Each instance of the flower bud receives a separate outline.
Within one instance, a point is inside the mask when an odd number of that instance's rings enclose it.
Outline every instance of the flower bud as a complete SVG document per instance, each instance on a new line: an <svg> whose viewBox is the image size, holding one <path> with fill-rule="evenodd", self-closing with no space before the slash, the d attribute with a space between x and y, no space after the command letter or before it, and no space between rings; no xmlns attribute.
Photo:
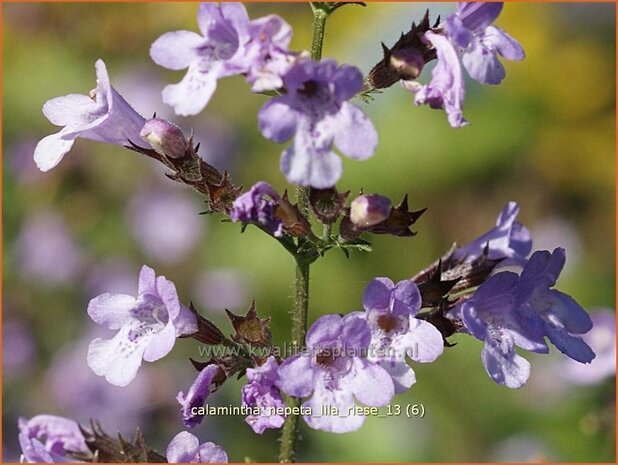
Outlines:
<svg viewBox="0 0 618 465"><path fill-rule="evenodd" d="M356 226L365 228L376 225L386 220L389 216L391 208L391 203L388 198L375 194L371 195L361 195L352 201L350 209L350 221Z"/></svg>
<svg viewBox="0 0 618 465"><path fill-rule="evenodd" d="M417 78L423 69L425 62L425 60L422 53L413 48L409 48L405 49L402 49L392 52L389 58L389 65L397 71L401 80L412 80Z"/></svg>
<svg viewBox="0 0 618 465"><path fill-rule="evenodd" d="M188 143L182 131L175 125L162 119L154 118L147 121L140 132L140 136L151 145L154 150L161 155L171 158L179 158L183 157L188 146Z"/></svg>

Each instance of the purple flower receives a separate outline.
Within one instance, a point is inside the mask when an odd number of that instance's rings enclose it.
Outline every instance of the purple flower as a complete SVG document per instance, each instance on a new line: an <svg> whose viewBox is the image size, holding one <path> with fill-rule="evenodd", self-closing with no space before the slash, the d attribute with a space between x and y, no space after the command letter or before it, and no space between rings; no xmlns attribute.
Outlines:
<svg viewBox="0 0 618 465"><path fill-rule="evenodd" d="M465 91L463 75L456 50L447 38L431 31L424 33L425 40L431 44L436 50L438 62L433 69L430 84L422 85L415 81L401 81L403 87L415 93L415 105L427 104L434 109L444 109L447 113L449 124L456 128L462 127L468 124L463 115L463 103Z"/></svg>
<svg viewBox="0 0 618 465"><path fill-rule="evenodd" d="M20 463L66 463L72 461L63 455L62 455L49 452L41 442L34 438L30 438L26 435L21 433L18 436L19 442L22 450L22 454L20 458Z"/></svg>
<svg viewBox="0 0 618 465"><path fill-rule="evenodd" d="M574 335L579 335L589 332L592 327L592 322L587 312L573 299L569 296L552 288L555 284L564 265L566 258L564 249L557 248L551 253L547 251L538 251L533 254L522 272L520 279L520 285L523 293L530 292L522 310L527 316L529 321L533 318L529 315L536 315L543 321L545 334L555 347L569 357L581 363L589 363L594 359L595 354L582 338Z"/></svg>
<svg viewBox="0 0 618 465"><path fill-rule="evenodd" d="M406 358L423 363L432 362L443 353L444 345L442 335L431 323L415 318L421 307L421 297L416 284L409 280L400 281L396 286L389 278L375 278L368 284L363 296L364 313L354 313L367 322L371 330L371 341L368 358L386 369L392 377L396 392L404 392L416 382L415 373L407 364Z"/></svg>
<svg viewBox="0 0 618 465"><path fill-rule="evenodd" d="M257 434L261 434L268 428L280 428L283 424L285 420L284 415L276 413L276 409L281 409L285 408L285 404L282 399L280 391L276 384L278 377L278 365L274 357L270 356L261 366L247 369L247 378L249 382L242 388L242 403L243 407L260 408L260 415L249 415L245 420Z"/></svg>
<svg viewBox="0 0 618 465"><path fill-rule="evenodd" d="M88 314L95 322L113 330L120 330L110 341L98 337L92 341L89 347L87 361L91 369L99 376L104 376L109 383L119 386L126 386L134 379L143 360L153 362L167 355L172 349L178 336L190 334L197 331L197 324L194 314L180 303L174 284L161 276L157 278L153 269L144 265L140 273L137 298L122 294L103 294L91 300L88 306Z"/></svg>
<svg viewBox="0 0 618 465"><path fill-rule="evenodd" d="M168 69L178 70L189 68L181 83L167 86L163 91L163 101L172 106L177 114L185 116L199 113L207 104L215 91L218 78L240 74L248 74L256 87L262 89L266 88L265 84L255 85L260 78L255 74L266 69L271 58L270 52L287 49L291 34L291 29L284 21L273 15L250 22L246 9L241 3L229 3L201 3L198 10L197 19L201 34L184 30L166 33L157 39L151 46L150 55L154 62Z"/></svg>
<svg viewBox="0 0 618 465"><path fill-rule="evenodd" d="M204 443L200 445L198 438L190 433L183 431L174 437L167 447L166 455L168 463L228 463L228 458L226 452L219 446L211 442Z"/></svg>
<svg viewBox="0 0 618 465"><path fill-rule="evenodd" d="M272 234L276 237L280 237L283 233L283 225L281 219L277 218L276 214L277 204L280 197L272 187L267 183L262 181L253 185L249 191L236 198L233 204L230 214L231 220L235 222L252 223L256 223Z"/></svg>
<svg viewBox="0 0 618 465"><path fill-rule="evenodd" d="M34 369L35 344L32 329L25 321L11 317L10 306L5 302L4 309L4 315L2 327L2 365L4 380L9 380L23 375Z"/></svg>
<svg viewBox="0 0 618 465"><path fill-rule="evenodd" d="M531 233L516 219L519 212L518 203L510 201L503 209L497 219L496 226L476 239L464 246L458 248L453 252L452 259L460 261L471 261L475 260L483 255L486 247L488 248L487 258L494 260L506 259L500 265L511 264L524 265L532 247Z"/></svg>
<svg viewBox="0 0 618 465"><path fill-rule="evenodd" d="M610 377L615 377L616 371L616 319L615 310L604 309L590 314L593 325L592 329L581 337L594 351L596 356L590 364L586 365L566 359L561 371L566 379L575 384L587 385L598 383Z"/></svg>
<svg viewBox="0 0 618 465"><path fill-rule="evenodd" d="M335 315L326 315L319 318L307 333L306 340L308 351L289 357L280 365L278 385L286 394L297 397L313 396L302 405L312 413L303 416L310 428L339 433L359 430L366 417L353 414L352 410L356 400L366 405L378 407L388 405L394 394L394 386L390 375L384 368L366 358L366 353L371 341L371 330L364 320L353 315L346 317ZM323 412L323 408L329 408L328 413Z"/></svg>
<svg viewBox="0 0 618 465"><path fill-rule="evenodd" d="M350 219L353 224L360 227L368 227L376 225L382 222L388 218L391 210L391 201L386 197L376 194L371 195L362 195L356 198L351 202L350 209Z"/></svg>
<svg viewBox="0 0 618 465"><path fill-rule="evenodd" d="M182 391L178 393L177 400L181 406L181 410L185 426L192 428L200 424L204 416L196 413L197 409L203 406L207 398L211 392L211 384L215 384L215 378L221 370L218 365L212 364L202 369L189 389L186 396Z"/></svg>
<svg viewBox="0 0 618 465"><path fill-rule="evenodd" d="M248 29L250 40L245 46L244 59L248 66L247 80L252 86L252 91L259 92L276 89L283 87L283 76L294 62L295 55L287 51L292 35L292 28L277 15L269 15L250 22Z"/></svg>
<svg viewBox="0 0 618 465"><path fill-rule="evenodd" d="M332 187L342 175L342 161L332 150L334 144L345 155L354 159L364 160L372 156L377 144L377 133L371 122L360 109L347 101L363 88L363 75L357 68L345 65L338 67L334 60L324 60L317 63L307 58L299 58L283 78L286 93L272 99L261 108L258 116L260 129L265 138L281 144L294 136L293 145L284 151L281 158L280 166L288 181L296 184L318 188Z"/></svg>
<svg viewBox="0 0 618 465"><path fill-rule="evenodd" d="M486 84L500 84L505 76L505 69L498 59L497 54L509 60L523 60L525 56L524 50L517 41L501 29L491 25L501 12L504 3L484 2L460 2L455 13L449 16L445 21L447 34L454 46L461 50L462 56L462 62L468 73L473 79Z"/></svg>
<svg viewBox="0 0 618 465"><path fill-rule="evenodd" d="M33 462L41 461L46 462L59 462L66 461L66 454L72 452L85 453L89 451L78 425L75 421L52 415L38 415L30 419L19 418L18 423L20 434L20 442L24 455L28 461ZM37 457L42 460L35 460Z"/></svg>
<svg viewBox="0 0 618 465"><path fill-rule="evenodd" d="M182 190L167 189L158 186L147 188L138 192L132 199L126 211L127 221L130 225L131 231L139 247L151 258L161 263L170 264L177 263L186 257L198 245L204 234L206 222L199 214L200 206L191 195Z"/></svg>
<svg viewBox="0 0 618 465"><path fill-rule="evenodd" d="M547 251L535 252L523 269L521 276L509 271L497 273L480 286L473 296L460 306L463 325L473 335L486 343L481 355L486 371L495 382L511 388L519 388L526 382L530 374L530 363L515 352L515 346L538 353L547 353L549 349L544 339L545 335L562 352L571 358L582 363L589 363L594 357L592 350L578 335L591 330L592 324L589 316L572 298L556 290L552 289L564 264L565 254L563 249L557 248L551 254Z"/></svg>
<svg viewBox="0 0 618 465"><path fill-rule="evenodd" d="M138 143L141 139L139 134L146 120L138 114L111 85L105 64L100 58L95 64L97 79L97 86L89 96L78 94L72 94L47 101L43 107L43 113L53 124L64 127L60 132L43 138L36 146L34 154L34 160L41 171L48 171L55 167L71 148L76 138L80 137L96 141L122 145L127 145L129 140Z"/></svg>
<svg viewBox="0 0 618 465"><path fill-rule="evenodd" d="M47 211L41 211L33 214L26 219L18 238L16 246L16 260L21 272L24 276L42 284L49 285L70 284L82 271L85 257L83 252L68 229L61 215L55 212Z"/></svg>

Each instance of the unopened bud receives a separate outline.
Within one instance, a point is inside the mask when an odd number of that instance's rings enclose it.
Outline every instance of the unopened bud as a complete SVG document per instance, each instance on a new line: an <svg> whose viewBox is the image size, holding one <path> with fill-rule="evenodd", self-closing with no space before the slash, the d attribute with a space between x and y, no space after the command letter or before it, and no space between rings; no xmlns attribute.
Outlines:
<svg viewBox="0 0 618 465"><path fill-rule="evenodd" d="M188 146L188 143L182 131L175 125L162 119L154 118L147 121L140 132L140 136L151 145L154 150L161 155L171 158L179 158L183 157Z"/></svg>
<svg viewBox="0 0 618 465"><path fill-rule="evenodd" d="M386 220L389 216L391 208L391 203L388 198L375 194L371 195L362 195L353 200L350 207L350 219L353 224L359 227L370 227L378 224Z"/></svg>
<svg viewBox="0 0 618 465"><path fill-rule="evenodd" d="M425 61L422 53L413 48L407 48L398 50L392 52L389 59L389 65L397 71L401 80L409 80L416 79L420 74L424 67Z"/></svg>

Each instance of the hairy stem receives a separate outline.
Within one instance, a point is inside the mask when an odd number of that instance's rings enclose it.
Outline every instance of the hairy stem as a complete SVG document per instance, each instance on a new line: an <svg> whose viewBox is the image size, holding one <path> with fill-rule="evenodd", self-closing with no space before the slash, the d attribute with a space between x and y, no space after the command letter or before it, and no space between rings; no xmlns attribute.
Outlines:
<svg viewBox="0 0 618 465"><path fill-rule="evenodd" d="M296 349L303 348L307 327L309 296L309 276L311 259L302 255L296 255L296 262L295 287L292 321L292 337L291 344ZM299 415L292 414L287 417L282 431L279 458L279 462L293 462L295 458L295 451L298 440L298 433ZM313 35L311 51L311 58L317 62L321 59L325 30L326 20L329 12L312 4L313 16ZM296 192L298 206L302 214L307 215L309 211L309 189L305 187L298 187ZM302 399L292 398L287 400L291 407L299 407ZM301 244L303 239L299 239L299 247Z"/></svg>

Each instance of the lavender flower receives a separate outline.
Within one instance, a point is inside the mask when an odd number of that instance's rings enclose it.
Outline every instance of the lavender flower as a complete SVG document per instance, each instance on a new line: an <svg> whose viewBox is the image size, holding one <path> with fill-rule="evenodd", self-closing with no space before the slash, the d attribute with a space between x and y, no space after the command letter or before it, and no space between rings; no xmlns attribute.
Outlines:
<svg viewBox="0 0 618 465"><path fill-rule="evenodd" d="M242 405L251 408L259 407L261 413L258 415L249 415L245 420L257 434L261 434L268 428L279 428L283 425L285 418L283 415L275 413L274 409L284 408L285 404L282 399L280 391L276 386L278 375L278 365L274 357L270 356L261 366L247 369L247 378L249 382L242 388Z"/></svg>
<svg viewBox="0 0 618 465"><path fill-rule="evenodd" d="M386 197L376 194L371 195L362 195L356 198L351 202L350 209L350 219L353 224L360 227L368 227L376 225L382 222L388 218L391 210L391 201Z"/></svg>
<svg viewBox="0 0 618 465"><path fill-rule="evenodd" d="M519 61L525 59L525 53L521 44L501 29L491 25L502 11L503 3L485 2L460 2L457 7L457 12L447 17L445 22L447 35L454 46L458 47L462 54L462 62L468 73L474 79L485 84L500 84L505 76L505 70L498 58L498 54L508 60L515 60Z"/></svg>
<svg viewBox="0 0 618 465"><path fill-rule="evenodd" d="M16 260L21 272L25 277L45 285L58 285L72 283L82 270L85 259L84 253L70 233L61 215L51 211L38 211L27 218L18 237L15 249L16 255Z"/></svg>
<svg viewBox="0 0 618 465"><path fill-rule="evenodd" d="M190 433L183 431L175 436L169 444L166 451L167 461L170 463L228 463L228 458L226 452L219 446L211 442L204 443L200 445L198 438Z"/></svg>
<svg viewBox="0 0 618 465"><path fill-rule="evenodd" d="M604 309L590 314L593 325L592 329L581 337L595 352L596 356L589 365L585 365L577 363L570 359L566 359L561 371L563 377L574 384L587 385L595 384L616 375L616 316L614 310Z"/></svg>
<svg viewBox="0 0 618 465"><path fill-rule="evenodd" d="M197 19L201 34L183 30L167 33L158 38L151 46L150 55L154 62L168 69L178 70L189 68L181 83L167 86L163 91L163 101L172 106L177 114L185 116L198 114L207 104L216 89L217 79L240 74L248 74L256 89L266 90L267 83L256 84L260 79L256 74L267 69L271 58L270 51L286 50L291 34L291 29L283 20L276 16L271 16L250 21L243 3L201 3L198 10ZM274 53L275 60L280 56Z"/></svg>
<svg viewBox="0 0 618 465"><path fill-rule="evenodd" d="M22 454L20 458L20 463L65 463L70 462L70 459L63 455L53 453L49 452L41 442L35 438L30 438L26 435L21 433L18 436L19 442L22 450Z"/></svg>
<svg viewBox="0 0 618 465"><path fill-rule="evenodd" d="M110 341L98 337L92 341L89 347L87 360L90 367L97 375L102 376L110 383L119 386L126 386L134 379L143 359L149 362L153 362L167 355L172 349L178 336L190 334L197 331L197 323L194 315L180 303L174 284L161 276L156 279L154 270L144 265L139 275L138 298L122 294L103 294L91 300L88 307L88 314L97 323L119 332Z"/></svg>
<svg viewBox="0 0 618 465"><path fill-rule="evenodd" d="M175 264L185 258L199 243L204 236L206 220L198 215L200 207L198 202L189 194L182 190L165 189L158 186L152 187L139 191L131 200L126 211L126 218L132 233L139 247L150 257L159 262L167 264Z"/></svg>
<svg viewBox="0 0 618 465"><path fill-rule="evenodd" d="M530 363L515 352L515 346L538 353L547 353L549 349L544 339L545 335L564 354L581 363L589 363L594 357L594 353L586 343L576 335L585 333L591 329L592 324L589 316L572 298L556 290L552 289L564 264L565 254L563 249L557 248L551 254L547 251L535 252L523 269L521 276L509 271L497 273L480 286L473 296L460 306L463 324L470 333L486 343L481 355L487 373L495 382L511 388L519 388L526 382L530 374Z"/></svg>
<svg viewBox="0 0 618 465"><path fill-rule="evenodd" d="M88 453L89 451L84 438L76 422L65 418L51 415L38 415L30 419L19 418L18 423L20 431L20 442L25 458L31 462L41 461L48 462L59 462L66 461L65 455L70 452L81 453Z"/></svg>
<svg viewBox="0 0 618 465"><path fill-rule="evenodd" d="M60 132L43 138L36 146L34 154L34 160L41 171L48 171L55 167L71 148L76 138L80 137L96 141L122 145L127 145L129 140L136 142L140 141L140 131L145 121L124 99L111 85L105 64L100 58L95 64L97 79L97 88L93 90L89 96L78 94L72 94L47 101L43 107L43 113L53 124L64 127Z"/></svg>
<svg viewBox="0 0 618 465"><path fill-rule="evenodd" d="M334 143L345 156L361 160L369 158L377 146L377 133L371 122L359 108L347 102L363 88L363 74L355 67L345 65L338 67L334 60L324 60L317 63L307 58L298 59L282 79L287 93L272 99L263 106L258 115L260 129L265 138L281 144L295 135L293 145L284 151L281 158L280 166L288 181L296 184L318 188L331 188L342 175L342 160L331 150Z"/></svg>
<svg viewBox="0 0 618 465"><path fill-rule="evenodd" d="M464 246L457 248L453 253L451 258L460 261L472 261L482 256L487 246L487 258L494 260L503 260L500 265L511 264L524 265L531 250L532 244L530 232L516 219L519 212L518 203L510 201L503 209L497 219L495 227Z"/></svg>
<svg viewBox="0 0 618 465"><path fill-rule="evenodd" d="M252 223L256 223L272 234L276 237L280 237L283 233L283 225L281 219L276 216L277 203L280 197L272 187L267 183L262 181L253 185L249 191L236 198L233 204L230 214L231 220L235 222Z"/></svg>
<svg viewBox="0 0 618 465"><path fill-rule="evenodd" d="M178 393L177 400L181 406L181 410L185 426L192 428L200 424L203 419L203 415L197 415L196 410L203 406L211 391L211 386L214 382L215 378L220 372L220 368L216 364L211 364L202 369L199 373L186 395L182 391Z"/></svg>
<svg viewBox="0 0 618 465"><path fill-rule="evenodd" d="M372 335L368 358L386 369L392 377L396 392L404 392L416 382L415 374L406 361L407 357L417 362L426 363L433 361L442 354L444 347L442 335L431 323L415 318L421 307L421 297L416 284L409 280L400 281L396 286L389 278L375 278L368 284L363 296L364 313L353 313L368 322Z"/></svg>
<svg viewBox="0 0 618 465"><path fill-rule="evenodd" d="M424 39L434 47L437 54L438 62L433 69L431 81L425 85L420 85L417 81L402 80L401 83L403 87L415 93L415 105L427 104L434 109L445 109L451 127L459 128L468 124L463 115L463 103L465 91L463 75L456 50L447 38L431 31L427 31L424 35Z"/></svg>
<svg viewBox="0 0 618 465"><path fill-rule="evenodd" d="M304 416L306 422L312 428L332 432L340 433L358 430L366 418L349 411L355 404L355 399L368 406L386 406L394 396L394 386L390 375L384 368L366 358L366 353L371 341L371 330L365 321L353 315L346 317L335 315L326 315L319 318L307 333L306 340L308 351L287 358L280 366L278 371L279 377L277 384L286 394L297 397L313 396L303 404L304 408L311 409L311 415ZM323 407L329 408L329 412L324 415Z"/></svg>
<svg viewBox="0 0 618 465"><path fill-rule="evenodd" d="M3 309L4 313L2 328L2 368L5 381L19 377L34 369L35 343L32 330L29 324L22 320L11 317L10 305L5 301Z"/></svg>

